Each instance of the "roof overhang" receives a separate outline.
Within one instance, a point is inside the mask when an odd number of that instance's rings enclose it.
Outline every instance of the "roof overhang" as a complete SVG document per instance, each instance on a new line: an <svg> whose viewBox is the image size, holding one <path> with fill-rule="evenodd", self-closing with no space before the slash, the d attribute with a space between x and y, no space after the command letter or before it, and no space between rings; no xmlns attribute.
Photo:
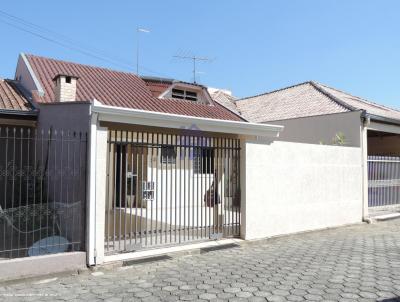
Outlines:
<svg viewBox="0 0 400 302"><path fill-rule="evenodd" d="M134 109L102 105L98 101L94 101L91 106L91 112L98 115L97 120L110 122L141 125L159 127L179 129L196 129L209 132L227 133L247 136L266 137L278 137L284 127L279 125L262 124L237 121L223 120L188 116L182 115L163 113Z"/></svg>
<svg viewBox="0 0 400 302"><path fill-rule="evenodd" d="M372 121L379 122L392 125L400 126L400 120L384 117L376 115L370 114L364 111L362 115L363 118L368 119Z"/></svg>
<svg viewBox="0 0 400 302"><path fill-rule="evenodd" d="M39 112L37 109L31 110L16 110L0 109L0 116L6 117L4 116L11 117L16 117L37 118L38 114L39 116Z"/></svg>

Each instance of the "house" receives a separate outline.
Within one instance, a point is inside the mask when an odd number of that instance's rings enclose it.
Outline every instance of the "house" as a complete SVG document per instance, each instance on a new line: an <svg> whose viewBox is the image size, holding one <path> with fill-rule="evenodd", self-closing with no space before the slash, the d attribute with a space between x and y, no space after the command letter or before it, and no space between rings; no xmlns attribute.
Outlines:
<svg viewBox="0 0 400 302"><path fill-rule="evenodd" d="M26 200L27 196L26 190L20 193L18 189L21 184L20 179L15 179L12 174L19 174L28 163L21 159L22 146L22 142L28 140L34 136L37 121L38 111L32 104L20 85L15 80L0 79L0 167L1 171L0 178L0 195L2 198L0 201L0 215L8 212L13 204L12 195L17 195L20 199L14 203L21 206L21 200ZM4 240L0 240L0 245L5 247ZM0 224L0 229L3 229L4 225ZM0 252L0 258L5 257ZM8 244L7 249L11 248Z"/></svg>
<svg viewBox="0 0 400 302"><path fill-rule="evenodd" d="M356 147L360 148L363 158L363 171L364 219L382 211L397 211L400 201L398 179L400 148L400 111L378 104L325 85L311 81L243 99L236 101L237 109L246 119L253 122L284 125L285 129L280 136L279 140L316 144L340 145Z"/></svg>
<svg viewBox="0 0 400 302"><path fill-rule="evenodd" d="M0 79L0 125L4 127L5 126L18 126L35 127L38 114L38 112L26 96L23 90L23 87L13 80L4 79Z"/></svg>
<svg viewBox="0 0 400 302"><path fill-rule="evenodd" d="M31 183L38 183L36 192L44 192L39 204L50 210L53 229L30 240L29 252L22 261L36 261L42 267L58 265L59 270L85 264L92 266L132 257L133 253L155 248L226 238L256 239L359 222L362 218L361 171L361 153L358 146L322 145L283 141L279 137L284 130L283 125L249 122L247 116L234 107L235 99L228 91L212 90L202 85L164 78L139 77L135 74L31 55L21 54L18 60L15 79L29 94L35 107L40 111L36 128L50 137L39 149L38 165L47 169L45 173L35 167ZM8 262L9 268L15 268L16 262ZM57 254L50 257L41 254Z"/></svg>

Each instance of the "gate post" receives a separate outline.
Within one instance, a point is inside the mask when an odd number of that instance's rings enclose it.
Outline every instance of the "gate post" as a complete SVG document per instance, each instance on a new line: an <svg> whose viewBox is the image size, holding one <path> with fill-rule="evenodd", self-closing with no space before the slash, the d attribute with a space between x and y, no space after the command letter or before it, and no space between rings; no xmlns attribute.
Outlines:
<svg viewBox="0 0 400 302"><path fill-rule="evenodd" d="M240 139L240 192L241 196L240 205L241 216L240 233L240 238L245 239L246 237L246 225L247 221L246 210L247 201L246 196L246 177L247 173L246 168L246 142L247 138L243 136L242 136L238 139Z"/></svg>
<svg viewBox="0 0 400 302"><path fill-rule="evenodd" d="M90 148L89 171L88 175L89 179L89 197L87 227L87 261L89 266L100 264L104 262L104 243L105 221L105 210L107 167L107 139L108 129L99 126L98 117L95 112L92 116L90 131Z"/></svg>
<svg viewBox="0 0 400 302"><path fill-rule="evenodd" d="M369 219L368 202L369 197L368 194L368 143L368 139L367 132L368 130L366 126L362 125L361 128L361 147L362 157L361 155L362 161L362 198L363 202L362 207L362 220L365 221Z"/></svg>

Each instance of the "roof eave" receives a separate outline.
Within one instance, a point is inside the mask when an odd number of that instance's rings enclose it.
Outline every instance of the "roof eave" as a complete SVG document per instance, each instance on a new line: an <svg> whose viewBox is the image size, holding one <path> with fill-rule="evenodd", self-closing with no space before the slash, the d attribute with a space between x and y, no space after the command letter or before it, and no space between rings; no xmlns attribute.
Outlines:
<svg viewBox="0 0 400 302"><path fill-rule="evenodd" d="M234 134L247 136L268 137L278 137L284 127L279 125L261 124L238 121L224 120L197 117L174 114L162 113L142 110L102 105L94 101L91 107L91 112L98 114L99 121L106 121L110 122L134 124L159 127L181 129L191 129L194 127L203 131Z"/></svg>
<svg viewBox="0 0 400 302"><path fill-rule="evenodd" d="M364 111L362 115L363 118L369 119L377 122L381 122L387 124L400 126L400 120L385 117L368 113L367 111Z"/></svg>
<svg viewBox="0 0 400 302"><path fill-rule="evenodd" d="M36 110L25 110L27 111L20 110L16 110L0 109L0 115L5 115L22 116L29 116L36 117L39 115L39 111L35 109Z"/></svg>

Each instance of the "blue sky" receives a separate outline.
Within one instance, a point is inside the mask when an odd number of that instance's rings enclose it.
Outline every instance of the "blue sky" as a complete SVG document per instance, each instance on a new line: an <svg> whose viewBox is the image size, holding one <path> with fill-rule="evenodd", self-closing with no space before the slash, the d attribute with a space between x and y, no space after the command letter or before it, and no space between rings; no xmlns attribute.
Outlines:
<svg viewBox="0 0 400 302"><path fill-rule="evenodd" d="M141 69L142 74L175 78L188 81L192 81L192 67L190 62L174 59L173 55L197 55L212 58L212 62L200 63L198 67L200 82L210 86L231 89L235 95L241 97L256 94L309 80L314 80L393 107L400 108L400 21L399 17L400 1L343 0L263 1L214 0L190 1L96 1L92 0L42 1L21 0L3 2L0 10L50 30L41 34L48 38L58 40L68 37L82 49L108 55L106 61L72 50L42 39L8 25L4 21L35 32L37 28L6 17L0 13L0 32L2 39L0 50L0 76L13 78L18 54L24 52L121 70L136 70L136 27L150 28L151 33L140 33ZM119 63L112 63L109 58Z"/></svg>

